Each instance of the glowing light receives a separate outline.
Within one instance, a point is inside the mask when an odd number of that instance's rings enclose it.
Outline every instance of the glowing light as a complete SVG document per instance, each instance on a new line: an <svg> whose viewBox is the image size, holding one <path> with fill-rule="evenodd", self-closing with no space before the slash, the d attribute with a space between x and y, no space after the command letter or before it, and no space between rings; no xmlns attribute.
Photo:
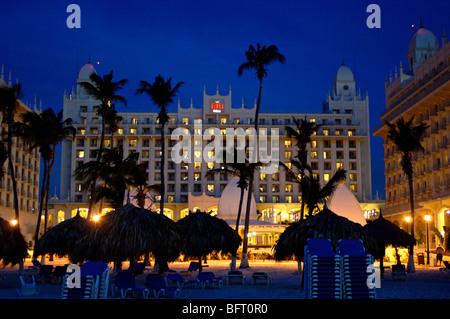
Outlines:
<svg viewBox="0 0 450 319"><path fill-rule="evenodd" d="M413 24L410 26L413 28L416 26Z"/></svg>
<svg viewBox="0 0 450 319"><path fill-rule="evenodd" d="M101 62L97 61L97 65L101 64L99 63Z"/></svg>
<svg viewBox="0 0 450 319"><path fill-rule="evenodd" d="M98 215L93 216L92 219L94 222L98 222L101 216L97 214Z"/></svg>
<svg viewBox="0 0 450 319"><path fill-rule="evenodd" d="M12 227L13 226L16 226L18 223L17 219L13 219L11 222Z"/></svg>
<svg viewBox="0 0 450 319"><path fill-rule="evenodd" d="M406 216L405 219L405 221L409 223L411 221L411 217L410 216Z"/></svg>
<svg viewBox="0 0 450 319"><path fill-rule="evenodd" d="M428 222L431 220L431 216L427 214L427 215L424 216L424 219Z"/></svg>

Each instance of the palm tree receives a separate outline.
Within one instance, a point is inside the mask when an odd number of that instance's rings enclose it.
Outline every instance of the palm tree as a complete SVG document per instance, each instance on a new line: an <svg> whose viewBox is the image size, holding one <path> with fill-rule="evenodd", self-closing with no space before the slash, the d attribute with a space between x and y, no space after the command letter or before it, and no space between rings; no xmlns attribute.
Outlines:
<svg viewBox="0 0 450 319"><path fill-rule="evenodd" d="M140 81L140 87L137 89L136 94L141 94L146 93L151 99L160 109L157 119L161 130L161 148L162 152L161 161L161 187L160 191L161 195L160 206L160 213L164 214L165 181L165 127L169 120L167 109L168 104L172 102L183 82L179 82L172 88L170 77L166 82L161 75L158 75L153 83L151 84L145 81Z"/></svg>
<svg viewBox="0 0 450 319"><path fill-rule="evenodd" d="M102 126L99 150L97 157L97 162L99 162L104 144L105 131L105 127L107 123L107 120L111 121L111 118L115 118L110 113L114 114L115 106L114 102L122 102L126 107L127 101L123 96L117 94L117 91L121 90L128 83L128 79L122 79L116 82L113 81L113 70L111 70L109 74L107 74L102 77L94 72L90 75L90 82L81 82L80 85L90 96L100 101L100 105L98 107L97 113L102 119ZM93 204L91 200L89 200L88 220L91 215ZM93 179L91 186L91 199L93 190L95 189L96 179ZM114 144L112 140L110 144Z"/></svg>
<svg viewBox="0 0 450 319"><path fill-rule="evenodd" d="M17 122L13 127L14 134L22 138L29 148L33 149L38 147L44 162L44 169L39 210L37 221L35 237L35 248L39 237L41 219L42 211L45 209L44 233L47 228L48 204L48 198L50 186L50 180L52 169L55 163L56 155L56 149L60 142L67 138L73 139L76 134L76 130L72 125L72 119L70 118L63 120L63 110L60 111L56 114L51 107L39 114L35 112L26 112L21 115L21 122Z"/></svg>
<svg viewBox="0 0 450 319"><path fill-rule="evenodd" d="M299 120L294 118L293 119L297 129L295 129L289 126L285 126L285 130L286 136L295 139L298 150L296 157L298 161L295 164L300 174L300 178L303 179L306 175L307 170L311 173L309 165L307 163L308 154L307 147L311 142L311 136L315 134L321 126L321 125L314 122L309 122L304 119ZM304 217L304 211L305 201L303 197L303 187L302 189L302 195L301 210L300 219L302 220Z"/></svg>
<svg viewBox="0 0 450 319"><path fill-rule="evenodd" d="M263 164L259 162L255 163L250 163L246 161L242 163L237 160L237 149L234 152L234 159L231 163L225 161L223 167L216 169L212 169L213 172L225 173L229 175L234 176L239 178L237 185L240 190L240 196L235 230L238 232L239 228L242 209L243 200L245 191L248 187L248 182L250 178L259 167ZM231 270L235 269L236 263L236 251L232 255L232 259ZM226 155L224 157L226 160Z"/></svg>
<svg viewBox="0 0 450 319"><path fill-rule="evenodd" d="M137 204L140 208L149 209L151 208L145 206L146 199L152 199L149 193L150 191L158 193L160 192L160 188L159 184L151 185L147 184L148 177L146 171L148 167L148 162L143 162L136 165L130 169L129 174L129 183L130 187L136 189L136 193L134 195L134 199L136 200Z"/></svg>
<svg viewBox="0 0 450 319"><path fill-rule="evenodd" d="M15 219L18 221L17 225L20 230L19 215L19 210L14 166L12 160L12 131L11 126L13 125L15 117L20 101L24 94L20 83L17 83L12 86L0 86L0 112L3 118L2 123L7 124L7 145L8 161L9 173L11 177L15 215Z"/></svg>
<svg viewBox="0 0 450 319"><path fill-rule="evenodd" d="M0 181L2 180L5 175L5 171L3 169L4 164L8 158L8 154L7 149L4 144L2 140L0 143Z"/></svg>
<svg viewBox="0 0 450 319"><path fill-rule="evenodd" d="M239 66L238 71L238 75L241 76L246 69L247 71L256 70L256 76L259 81L259 89L255 114L255 131L258 132L259 112L261 103L261 99L263 84L263 80L267 77L268 71L267 66L274 62L279 62L284 63L286 59L283 55L278 52L278 48L274 45L264 46L257 42L256 48L252 45L250 45L248 51L245 52L246 60L248 60ZM247 236L249 228L249 217L251 205L251 200L254 176L251 174L249 181L249 188L246 211L244 233L243 251L240 268L247 268L249 267L247 255L248 237ZM253 152L252 162L256 163L256 152Z"/></svg>
<svg viewBox="0 0 450 319"><path fill-rule="evenodd" d="M400 153L402 169L408 178L410 199L411 219L411 235L414 236L414 205L413 182L413 174L412 155L420 151L425 151L421 143L429 126L427 124L423 123L414 124L414 116L412 116L410 120L406 121L401 116L394 124L384 121L388 128L387 140L392 142ZM409 272L415 272L415 268L413 259L414 251L414 246L412 245L409 249L409 259L407 267Z"/></svg>

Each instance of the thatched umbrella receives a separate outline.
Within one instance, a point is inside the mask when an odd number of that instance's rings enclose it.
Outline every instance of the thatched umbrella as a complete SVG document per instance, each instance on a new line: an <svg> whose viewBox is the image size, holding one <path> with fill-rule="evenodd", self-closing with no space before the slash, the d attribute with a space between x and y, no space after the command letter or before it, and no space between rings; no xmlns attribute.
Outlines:
<svg viewBox="0 0 450 319"><path fill-rule="evenodd" d="M229 226L227 222L219 218L206 213L197 211L196 213L192 213L177 222L182 242L182 247L181 251L185 256L199 257L200 272L201 270L201 257L214 251L217 252L221 252L224 254L236 252L242 240L238 234L233 228Z"/></svg>
<svg viewBox="0 0 450 319"><path fill-rule="evenodd" d="M346 218L336 214L327 208L324 209L312 217L295 223L287 227L281 235L274 248L276 260L283 260L293 255L297 257L299 262L304 260L304 247L307 243L308 238L321 238L330 239L334 249L339 246L339 239L362 239L366 252L373 254L377 252L377 244L374 238L360 224L352 222Z"/></svg>
<svg viewBox="0 0 450 319"><path fill-rule="evenodd" d="M4 266L11 264L11 266L22 263L28 255L28 246L23 235L18 228L13 226L6 220L0 217L0 258Z"/></svg>
<svg viewBox="0 0 450 319"><path fill-rule="evenodd" d="M382 276L384 272L383 262L383 258L385 255L385 250L386 246L391 245L395 247L409 247L415 245L416 241L414 237L394 224L383 218L382 214L380 213L379 217L375 220L371 222L364 226L364 227L375 239L377 241L379 250L375 255L375 257L380 259L380 264L381 272Z"/></svg>
<svg viewBox="0 0 450 319"><path fill-rule="evenodd" d="M128 204L116 210L112 211L101 217L96 228L89 234L85 236L78 242L76 252L76 259L81 260L86 259L104 262L130 260L130 267L132 267L134 259L151 252L155 256L156 262L160 264L173 261L178 258L180 251L180 239L175 222L161 214L137 207L131 204Z"/></svg>
<svg viewBox="0 0 450 319"><path fill-rule="evenodd" d="M72 258L75 251L75 246L78 240L94 229L94 223L80 216L78 211L76 216L61 222L46 232L37 243L36 248L36 255L42 255L47 253L56 255L59 257L63 257L68 255L71 262L75 262Z"/></svg>

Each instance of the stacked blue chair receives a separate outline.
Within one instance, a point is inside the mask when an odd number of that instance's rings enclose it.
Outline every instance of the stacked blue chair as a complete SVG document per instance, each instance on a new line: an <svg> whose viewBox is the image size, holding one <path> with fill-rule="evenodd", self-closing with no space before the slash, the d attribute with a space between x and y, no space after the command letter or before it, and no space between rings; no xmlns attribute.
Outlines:
<svg viewBox="0 0 450 319"><path fill-rule="evenodd" d="M365 252L363 244L361 240L339 240L339 253L341 257L342 283L343 298L350 299L376 299L376 290L374 285L368 285L368 279L374 272L373 267L368 267L373 264L373 256Z"/></svg>
<svg viewBox="0 0 450 319"><path fill-rule="evenodd" d="M322 298L333 299L337 299L341 298L341 283L340 260L340 256L333 251L330 240L326 239L308 239L307 244L305 247L305 253L304 257L305 265L304 273L305 279L305 286L306 298L311 299Z"/></svg>

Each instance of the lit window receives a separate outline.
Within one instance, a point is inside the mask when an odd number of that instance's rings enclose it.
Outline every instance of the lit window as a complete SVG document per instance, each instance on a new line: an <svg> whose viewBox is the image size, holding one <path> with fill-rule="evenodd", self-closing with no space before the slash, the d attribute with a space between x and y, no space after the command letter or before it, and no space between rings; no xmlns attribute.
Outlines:
<svg viewBox="0 0 450 319"><path fill-rule="evenodd" d="M79 158L84 158L85 153L83 152L85 151L78 151L77 156Z"/></svg>
<svg viewBox="0 0 450 319"><path fill-rule="evenodd" d="M266 179L266 174L262 173L260 173L260 181L265 181Z"/></svg>
<svg viewBox="0 0 450 319"><path fill-rule="evenodd" d="M285 151L285 159L290 159L292 156L292 152L290 151Z"/></svg>
<svg viewBox="0 0 450 319"><path fill-rule="evenodd" d="M329 173L325 173L324 176L324 181L327 182L330 180L330 174Z"/></svg>
<svg viewBox="0 0 450 319"><path fill-rule="evenodd" d="M337 162L336 165L336 169L342 169L343 167L343 163L341 162Z"/></svg>
<svg viewBox="0 0 450 319"><path fill-rule="evenodd" d="M182 118L182 124L187 125L188 125L189 119L187 118Z"/></svg>
<svg viewBox="0 0 450 319"><path fill-rule="evenodd" d="M287 203L292 203L292 197L293 196L289 195L285 197Z"/></svg>
<svg viewBox="0 0 450 319"><path fill-rule="evenodd" d="M292 141L290 140L285 140L284 144L285 142L285 147L288 148L288 147L292 147Z"/></svg>
<svg viewBox="0 0 450 319"><path fill-rule="evenodd" d="M311 147L313 148L317 148L317 141L316 140L312 140L311 143Z"/></svg>
<svg viewBox="0 0 450 319"><path fill-rule="evenodd" d="M318 157L318 156L317 152L314 151L310 153L312 159L317 159Z"/></svg>
<svg viewBox="0 0 450 319"><path fill-rule="evenodd" d="M207 165L208 169L214 169L214 162L208 162Z"/></svg>
<svg viewBox="0 0 450 319"><path fill-rule="evenodd" d="M118 134L121 135L123 134L123 128L119 128L117 131Z"/></svg>
<svg viewBox="0 0 450 319"><path fill-rule="evenodd" d="M239 118L235 118L234 120L234 124L240 124L240 119Z"/></svg>
<svg viewBox="0 0 450 319"><path fill-rule="evenodd" d="M131 120L132 124L137 124L138 123L138 119L136 118L132 118L132 122Z"/></svg>
<svg viewBox="0 0 450 319"><path fill-rule="evenodd" d="M201 168L201 162L195 162L194 165L194 169L196 170L200 170Z"/></svg>
<svg viewBox="0 0 450 319"><path fill-rule="evenodd" d="M354 130L348 130L348 136L354 136L355 134Z"/></svg>
<svg viewBox="0 0 450 319"><path fill-rule="evenodd" d="M341 135L342 134L342 130L338 129L336 130L335 131L335 135Z"/></svg>
<svg viewBox="0 0 450 319"><path fill-rule="evenodd" d="M214 192L214 184L207 184L207 191L210 192Z"/></svg>
<svg viewBox="0 0 450 319"><path fill-rule="evenodd" d="M200 181L201 177L201 173L195 173L194 176L194 181Z"/></svg>
<svg viewBox="0 0 450 319"><path fill-rule="evenodd" d="M225 118L220 118L220 124L226 124L227 123L227 119Z"/></svg>
<svg viewBox="0 0 450 319"><path fill-rule="evenodd" d="M323 135L328 136L329 134L329 130L328 129L324 129L323 131Z"/></svg>
<svg viewBox="0 0 450 319"><path fill-rule="evenodd" d="M137 145L137 140L135 139L130 139L129 142L129 147L136 147Z"/></svg>
<svg viewBox="0 0 450 319"><path fill-rule="evenodd" d="M357 192L357 185L355 184L351 184L350 187L350 191L355 192Z"/></svg>
<svg viewBox="0 0 450 319"><path fill-rule="evenodd" d="M136 135L137 133L137 129L135 128L130 128L130 134Z"/></svg>

